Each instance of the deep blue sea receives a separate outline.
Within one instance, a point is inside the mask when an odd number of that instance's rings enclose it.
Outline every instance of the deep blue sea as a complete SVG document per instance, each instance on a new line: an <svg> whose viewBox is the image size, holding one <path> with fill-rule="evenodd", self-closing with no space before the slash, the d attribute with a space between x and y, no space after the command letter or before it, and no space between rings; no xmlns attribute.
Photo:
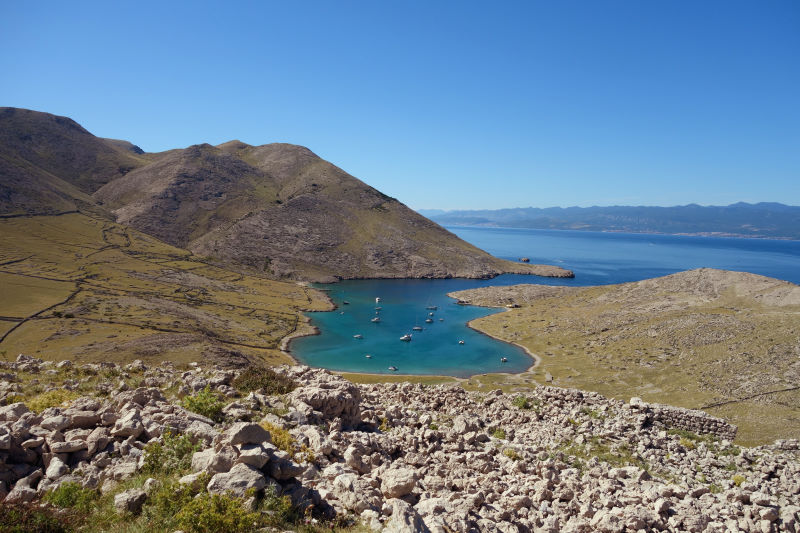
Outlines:
<svg viewBox="0 0 800 533"><path fill-rule="evenodd" d="M581 286L636 281L701 267L745 271L800 283L800 241L791 241L546 230L458 227L448 227L458 236L496 256L512 260L528 256L532 263L554 264L575 271L574 279L558 279L506 274L490 280L360 280L317 286L327 291L338 307L336 311L308 314L321 335L297 339L291 343L292 355L308 365L344 371L392 374L392 366L401 374L437 374L464 377L487 372L521 372L533 362L520 348L493 339L466 327L467 321L499 311L456 304L445 294L452 291L483 286L528 283ZM404 334L412 334L411 342L399 341ZM423 331L411 331L414 326L422 327ZM378 315L380 322L371 322Z"/></svg>

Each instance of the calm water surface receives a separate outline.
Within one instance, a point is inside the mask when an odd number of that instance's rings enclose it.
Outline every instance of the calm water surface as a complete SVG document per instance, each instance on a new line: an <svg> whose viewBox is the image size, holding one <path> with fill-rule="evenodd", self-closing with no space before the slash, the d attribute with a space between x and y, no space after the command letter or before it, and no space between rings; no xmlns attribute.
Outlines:
<svg viewBox="0 0 800 533"><path fill-rule="evenodd" d="M372 280L350 281L321 286L339 307L335 312L309 313L312 323L320 329L321 335L297 339L291 343L292 355L306 364L335 370L390 374L392 365L402 374L440 374L464 377L486 372L521 372L533 362L520 348L490 338L466 327L467 321L499 311L467 306L457 306L445 293L475 287L524 283L582 286L636 281L701 267L746 271L800 283L800 241L788 241L521 229L449 227L460 237L496 256L514 260L525 255L534 263L555 264L574 271L575 279L554 279L531 276L505 275L489 280ZM412 342L399 341L403 334L412 334ZM411 331L414 326L423 326L423 331ZM427 310L427 306L437 306L438 310ZM371 322L376 315L381 322Z"/></svg>

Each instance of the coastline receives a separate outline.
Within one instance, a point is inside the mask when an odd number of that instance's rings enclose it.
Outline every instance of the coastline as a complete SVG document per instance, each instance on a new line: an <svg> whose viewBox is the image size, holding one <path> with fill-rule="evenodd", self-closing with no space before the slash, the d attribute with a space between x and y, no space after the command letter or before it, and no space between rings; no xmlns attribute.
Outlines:
<svg viewBox="0 0 800 533"><path fill-rule="evenodd" d="M518 347L532 360L532 364L522 372L497 372L479 373L464 377L439 374L393 374L344 371L325 368L324 369L347 378L347 376L362 376L379 379L390 378L388 381L422 380L464 383L476 377L493 375L500 376L520 376L528 373L532 373L541 362L541 358L524 346L501 339L472 325L474 321L484 317L479 317L468 321L465 325L474 331L500 342ZM339 308L326 293L326 291L313 288L323 295L330 305L330 308L324 311L304 311L298 312L299 321L296 329L281 340L280 347L281 352L290 358L294 363L304 365L291 352L291 342L298 338L321 334L318 327L310 325L311 319L303 313L308 312L332 312ZM499 309L505 312L512 310L500 307L467 304L488 309ZM445 295L455 300L458 305L463 305L450 292ZM415 278L402 278L406 279L417 279Z"/></svg>
<svg viewBox="0 0 800 533"><path fill-rule="evenodd" d="M304 364L292 355L290 347L292 340L299 338L309 336L319 335L320 331L317 327L310 324L311 320L305 313L314 312L330 312L335 311L338 307L328 295L326 291L320 290L310 286L309 282L299 282L299 284L304 286L308 289L318 292L324 301L328 302L328 309L324 310L297 310L298 322L296 329L282 338L279 346L279 350L297 364Z"/></svg>
<svg viewBox="0 0 800 533"><path fill-rule="evenodd" d="M460 275L445 274L437 275L408 275L407 273L394 275L358 276L326 276L308 280L303 280L302 283L316 283L331 284L343 281L378 280L417 280L428 279L432 280L447 279L468 279L489 280L507 274L524 275L558 279L571 279L575 277L574 271L555 265L519 263L509 260L502 260L520 268L510 268L494 271L490 274Z"/></svg>

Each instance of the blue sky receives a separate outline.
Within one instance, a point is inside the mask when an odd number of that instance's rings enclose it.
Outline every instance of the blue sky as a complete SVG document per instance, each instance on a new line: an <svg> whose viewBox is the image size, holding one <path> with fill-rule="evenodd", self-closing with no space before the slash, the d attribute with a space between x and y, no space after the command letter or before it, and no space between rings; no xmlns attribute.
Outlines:
<svg viewBox="0 0 800 533"><path fill-rule="evenodd" d="M4 2L0 19L0 105L24 107L72 117L95 135L127 139L150 151L237 139L253 144L288 142L301 144L377 188L415 208L495 208L528 206L725 204L741 201L778 201L800 206L800 3L795 1L619 1L547 2L146 2Z"/></svg>

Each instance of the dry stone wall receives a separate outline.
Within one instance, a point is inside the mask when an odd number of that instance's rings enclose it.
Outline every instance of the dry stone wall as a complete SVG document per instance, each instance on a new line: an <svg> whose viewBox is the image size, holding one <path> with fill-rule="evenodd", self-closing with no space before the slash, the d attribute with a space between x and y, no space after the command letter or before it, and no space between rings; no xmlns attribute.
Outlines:
<svg viewBox="0 0 800 533"><path fill-rule="evenodd" d="M647 415L649 422L669 428L683 429L700 434L710 434L725 440L734 441L738 429L736 425L731 424L720 418L714 417L702 411L683 408L660 404L651 404L644 402L639 397L633 397L629 403L635 409Z"/></svg>

